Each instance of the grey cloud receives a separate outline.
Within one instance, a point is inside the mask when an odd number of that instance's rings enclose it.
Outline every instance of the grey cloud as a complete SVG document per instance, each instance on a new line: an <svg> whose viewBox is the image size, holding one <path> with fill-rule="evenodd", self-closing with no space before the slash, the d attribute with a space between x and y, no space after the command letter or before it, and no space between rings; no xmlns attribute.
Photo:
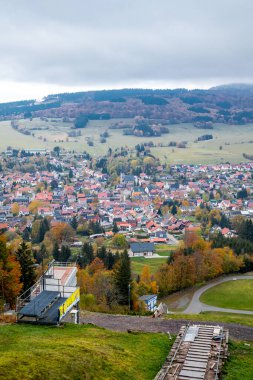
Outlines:
<svg viewBox="0 0 253 380"><path fill-rule="evenodd" d="M7 5L5 0L0 0L0 80L5 80L48 83L64 85L112 87L120 83L124 85L149 82L165 83L189 81L193 82L216 81L220 83L231 81L253 81L253 43L251 39L253 28L252 24L253 4L252 0L180 0L176 2L171 0L71 0L45 0L41 1L27 0L11 0Z"/></svg>

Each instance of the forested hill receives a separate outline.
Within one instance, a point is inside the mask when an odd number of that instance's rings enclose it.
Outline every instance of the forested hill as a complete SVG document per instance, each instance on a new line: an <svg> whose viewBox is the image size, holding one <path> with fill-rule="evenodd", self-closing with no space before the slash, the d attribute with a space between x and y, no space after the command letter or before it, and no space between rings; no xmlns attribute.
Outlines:
<svg viewBox="0 0 253 380"><path fill-rule="evenodd" d="M171 90L133 89L109 90L56 94L47 96L41 103L34 100L29 100L0 104L0 120L23 117L27 118L36 117L52 117L75 118L81 114L89 119L132 118L138 116L168 124L191 122L202 125L206 125L208 129L213 123L217 122L229 124L242 124L253 122L253 85L228 85L215 87L208 90L195 90L179 89Z"/></svg>

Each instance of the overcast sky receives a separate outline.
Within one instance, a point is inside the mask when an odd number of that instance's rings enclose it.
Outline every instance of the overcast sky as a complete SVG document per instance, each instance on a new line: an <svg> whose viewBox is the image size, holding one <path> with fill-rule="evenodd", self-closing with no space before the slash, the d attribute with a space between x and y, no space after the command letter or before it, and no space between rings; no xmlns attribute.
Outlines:
<svg viewBox="0 0 253 380"><path fill-rule="evenodd" d="M207 88L213 85L234 82L253 82L253 0L22 0L0 0L0 101L14 100L28 98L38 98L51 93L95 89L133 87L172 88L178 87L197 88Z"/></svg>

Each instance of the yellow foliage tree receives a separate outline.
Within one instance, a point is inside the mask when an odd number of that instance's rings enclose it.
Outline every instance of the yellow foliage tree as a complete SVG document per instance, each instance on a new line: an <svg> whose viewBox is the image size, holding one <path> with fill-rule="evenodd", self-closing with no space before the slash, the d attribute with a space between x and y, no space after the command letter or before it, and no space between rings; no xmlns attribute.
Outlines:
<svg viewBox="0 0 253 380"><path fill-rule="evenodd" d="M38 208L40 207L44 207L46 204L47 203L38 200L34 200L29 204L28 208L30 213L35 214L39 213L38 212Z"/></svg>
<svg viewBox="0 0 253 380"><path fill-rule="evenodd" d="M15 203L13 203L11 210L14 216L17 216L18 215L20 210L19 205L16 201Z"/></svg>

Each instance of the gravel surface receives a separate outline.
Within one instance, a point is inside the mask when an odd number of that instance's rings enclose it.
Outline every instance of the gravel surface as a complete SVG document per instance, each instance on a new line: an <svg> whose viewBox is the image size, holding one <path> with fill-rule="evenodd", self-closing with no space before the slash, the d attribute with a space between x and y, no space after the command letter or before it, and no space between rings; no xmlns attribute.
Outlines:
<svg viewBox="0 0 253 380"><path fill-rule="evenodd" d="M155 319L151 317L137 316L115 315L98 313L82 312L80 316L80 323L86 324L89 323L112 330L117 331L125 332L129 330L133 330L147 332L169 332L172 334L177 334L181 326L189 323L189 320L181 320L159 318ZM253 328L237 324L220 323L210 322L203 322L193 321L194 324L218 325L223 326L228 329L231 337L242 340L253 340Z"/></svg>

